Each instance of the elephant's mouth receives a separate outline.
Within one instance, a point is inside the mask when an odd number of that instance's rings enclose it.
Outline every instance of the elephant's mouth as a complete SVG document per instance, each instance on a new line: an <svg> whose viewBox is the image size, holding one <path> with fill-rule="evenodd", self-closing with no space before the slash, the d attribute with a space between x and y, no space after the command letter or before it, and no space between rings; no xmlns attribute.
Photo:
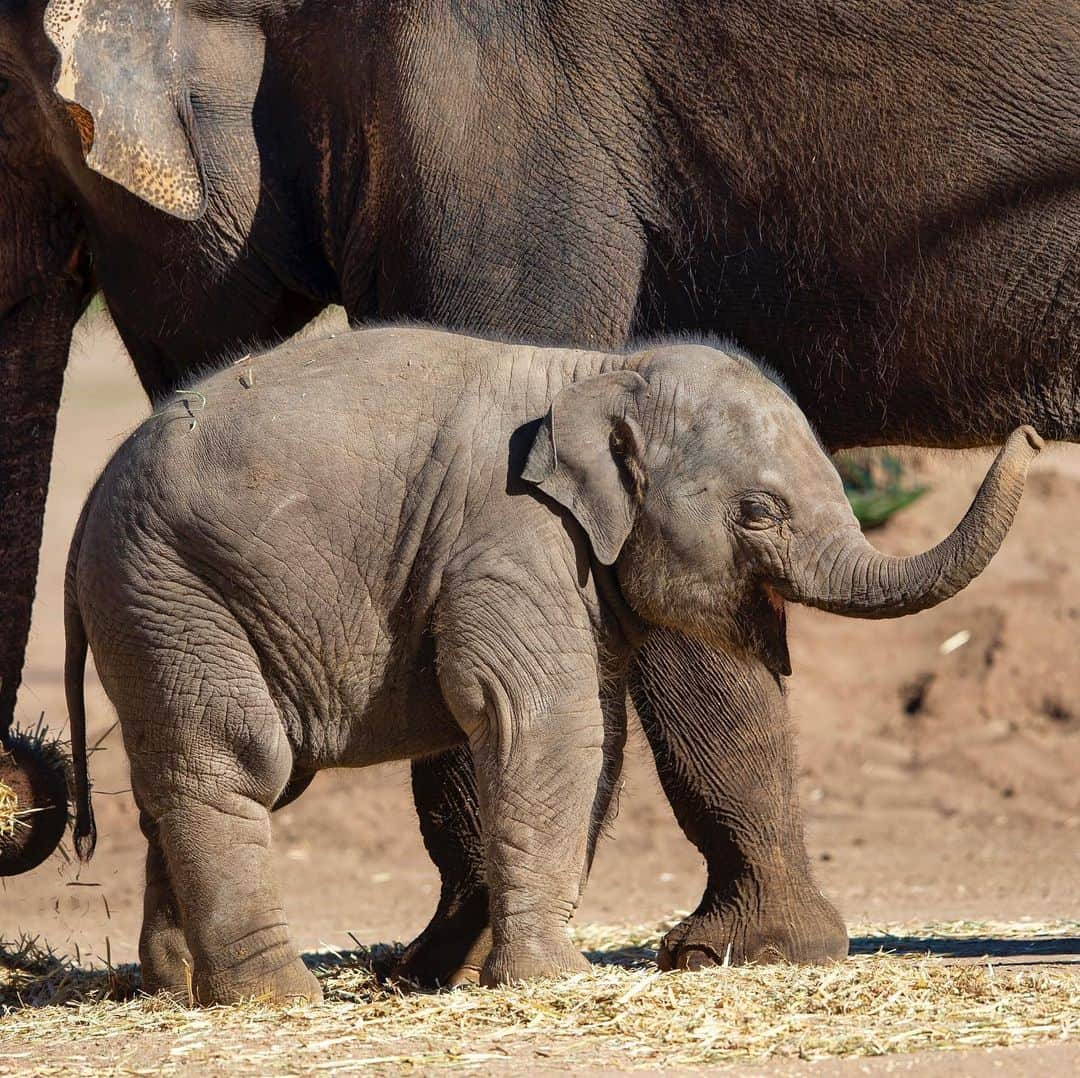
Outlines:
<svg viewBox="0 0 1080 1078"><path fill-rule="evenodd" d="M777 590L767 581L758 579L752 586L740 620L746 645L766 666L774 675L787 676L791 674L790 658L786 637L786 613L784 600Z"/></svg>

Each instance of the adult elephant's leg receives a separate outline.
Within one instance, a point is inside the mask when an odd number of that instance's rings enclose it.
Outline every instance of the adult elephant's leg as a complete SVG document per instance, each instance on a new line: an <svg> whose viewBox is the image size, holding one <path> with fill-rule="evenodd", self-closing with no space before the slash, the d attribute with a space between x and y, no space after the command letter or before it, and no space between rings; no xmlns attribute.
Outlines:
<svg viewBox="0 0 1080 1078"><path fill-rule="evenodd" d="M467 745L414 762L412 766L412 789L424 843L442 878L439 904L428 926L408 947L390 972L393 979L426 988L476 983L491 948L489 897L484 870L484 850L479 820L477 788L471 753Z"/></svg>
<svg viewBox="0 0 1080 1078"><path fill-rule="evenodd" d="M631 695L656 757L659 777L682 829L705 857L708 873L706 891L696 911L666 935L659 958L662 968L690 968L722 962L821 962L846 956L848 937L840 915L818 890L809 865L797 792L794 738L784 697L776 678L758 661L713 651L680 633L656 631L639 654L632 670Z"/></svg>

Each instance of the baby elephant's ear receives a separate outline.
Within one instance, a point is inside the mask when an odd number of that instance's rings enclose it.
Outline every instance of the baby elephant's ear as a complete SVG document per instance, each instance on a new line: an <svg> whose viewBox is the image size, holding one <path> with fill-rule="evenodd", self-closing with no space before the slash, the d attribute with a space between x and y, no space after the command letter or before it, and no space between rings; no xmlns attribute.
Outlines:
<svg viewBox="0 0 1080 1078"><path fill-rule="evenodd" d="M539 429L522 475L571 512L588 535L597 560L604 565L613 564L630 532L645 488L644 449L637 420L649 385L637 372L621 371L605 374L568 386L556 396Z"/></svg>

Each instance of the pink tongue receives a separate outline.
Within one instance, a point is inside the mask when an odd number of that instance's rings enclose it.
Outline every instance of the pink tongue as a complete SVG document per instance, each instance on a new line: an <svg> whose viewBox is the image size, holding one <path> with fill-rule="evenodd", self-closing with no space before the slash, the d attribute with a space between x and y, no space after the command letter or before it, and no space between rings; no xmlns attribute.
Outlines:
<svg viewBox="0 0 1080 1078"><path fill-rule="evenodd" d="M784 601L781 595L768 583L764 583L762 586L763 591L771 606L778 616L782 616L784 612Z"/></svg>

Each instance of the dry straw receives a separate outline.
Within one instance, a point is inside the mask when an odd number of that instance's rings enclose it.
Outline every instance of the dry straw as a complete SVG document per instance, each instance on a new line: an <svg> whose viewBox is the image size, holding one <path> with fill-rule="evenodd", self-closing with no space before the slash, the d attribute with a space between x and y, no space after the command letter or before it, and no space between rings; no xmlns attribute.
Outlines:
<svg viewBox="0 0 1080 1078"><path fill-rule="evenodd" d="M577 939L595 963L591 971L565 979L501 989L401 995L377 983L370 967L386 957L386 948L308 956L326 991L325 1004L278 1011L258 1004L198 1011L138 996L135 968L82 970L27 941L0 953L0 1035L0 1073L75 1074L184 1073L246 1075L452 1070L512 1073L550 1069L683 1067L786 1058L808 1059L1012 1045L1065 1038L1080 1034L1080 978L1066 966L1048 963L1002 968L988 962L943 958L944 952L1046 955L1076 943L1080 922L1006 924L966 923L879 927L856 932L854 957L834 967L725 967L692 974L658 973L651 963L658 937L656 929L581 927Z"/></svg>
<svg viewBox="0 0 1080 1078"><path fill-rule="evenodd" d="M68 817L69 761L65 746L50 734L42 715L34 727L22 730L14 728L5 731L0 739L0 875L15 875L32 869L55 850L62 840Z"/></svg>
<svg viewBox="0 0 1080 1078"><path fill-rule="evenodd" d="M5 783L0 782L0 839L13 836L16 826L20 823L18 807L18 798L14 790Z"/></svg>

